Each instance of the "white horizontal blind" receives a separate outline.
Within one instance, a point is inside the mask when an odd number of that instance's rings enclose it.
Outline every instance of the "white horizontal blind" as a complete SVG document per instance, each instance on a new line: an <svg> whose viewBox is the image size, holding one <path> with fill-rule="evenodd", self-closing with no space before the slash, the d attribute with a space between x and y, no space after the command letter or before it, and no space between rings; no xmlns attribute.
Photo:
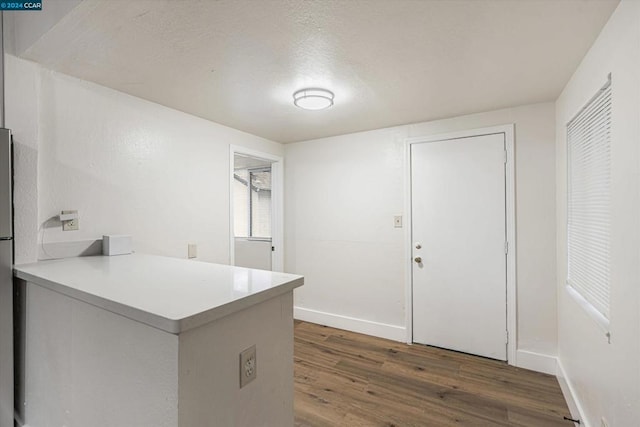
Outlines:
<svg viewBox="0 0 640 427"><path fill-rule="evenodd" d="M572 287L598 311L608 319L609 315L610 269L610 244L611 166L610 143L611 119L611 85L609 81L576 117L567 125L568 167L568 270L567 284Z"/></svg>

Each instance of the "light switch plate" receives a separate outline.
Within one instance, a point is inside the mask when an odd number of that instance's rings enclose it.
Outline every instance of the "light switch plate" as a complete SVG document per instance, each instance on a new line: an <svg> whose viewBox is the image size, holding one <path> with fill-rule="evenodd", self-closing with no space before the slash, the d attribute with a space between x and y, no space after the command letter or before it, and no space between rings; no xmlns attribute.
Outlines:
<svg viewBox="0 0 640 427"><path fill-rule="evenodd" d="M394 218L394 227L397 228L402 228L403 224L402 223L402 215L395 215Z"/></svg>

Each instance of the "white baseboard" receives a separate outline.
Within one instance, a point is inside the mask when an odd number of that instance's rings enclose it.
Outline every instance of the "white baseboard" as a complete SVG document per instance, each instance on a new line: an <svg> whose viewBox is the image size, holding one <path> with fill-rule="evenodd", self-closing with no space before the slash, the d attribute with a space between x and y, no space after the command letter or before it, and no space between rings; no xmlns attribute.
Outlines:
<svg viewBox="0 0 640 427"><path fill-rule="evenodd" d="M406 342L406 331L405 327L386 324L345 316L298 307L294 307L294 318L300 320L306 321L336 328L401 342Z"/></svg>
<svg viewBox="0 0 640 427"><path fill-rule="evenodd" d="M574 388L571 383L571 382L567 376L559 357L557 363L557 371L556 376L560 386L568 407L573 418L581 421L581 424L575 424L576 427L592 427L588 420L583 416L584 412L581 405Z"/></svg>
<svg viewBox="0 0 640 427"><path fill-rule="evenodd" d="M523 350L517 350L516 355L516 366L522 368L553 375L557 375L557 358L554 356Z"/></svg>

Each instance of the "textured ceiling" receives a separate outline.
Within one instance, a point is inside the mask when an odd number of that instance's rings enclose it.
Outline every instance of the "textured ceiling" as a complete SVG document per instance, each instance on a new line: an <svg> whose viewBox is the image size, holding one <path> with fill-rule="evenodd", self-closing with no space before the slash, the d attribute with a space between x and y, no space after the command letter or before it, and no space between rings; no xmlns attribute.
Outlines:
<svg viewBox="0 0 640 427"><path fill-rule="evenodd" d="M241 130L280 142L291 142L453 116L523 104L555 100L617 4L608 0L457 0L438 1L380 0L242 0L224 1L168 0L84 0L21 55L60 72L88 80ZM320 111L302 111L292 104L292 92L308 86L327 88L335 92L335 107Z"/></svg>

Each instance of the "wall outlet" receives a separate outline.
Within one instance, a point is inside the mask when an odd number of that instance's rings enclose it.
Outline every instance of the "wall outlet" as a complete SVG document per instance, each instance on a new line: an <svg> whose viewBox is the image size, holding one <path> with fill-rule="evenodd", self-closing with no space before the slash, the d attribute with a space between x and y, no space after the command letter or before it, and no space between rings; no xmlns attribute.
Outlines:
<svg viewBox="0 0 640 427"><path fill-rule="evenodd" d="M257 375L257 367L256 346L254 345L240 353L240 362L239 366L240 374L240 388L242 388L249 383L255 379Z"/></svg>
<svg viewBox="0 0 640 427"><path fill-rule="evenodd" d="M70 220L62 221L62 230L65 231L70 231L79 230L79 218L75 218ZM62 215L67 214L76 214L77 216L77 210L63 210L61 213Z"/></svg>
<svg viewBox="0 0 640 427"><path fill-rule="evenodd" d="M197 256L197 244L188 244L188 257L189 259L196 258Z"/></svg>
<svg viewBox="0 0 640 427"><path fill-rule="evenodd" d="M397 228L402 228L402 215L395 215L394 218L394 227Z"/></svg>

